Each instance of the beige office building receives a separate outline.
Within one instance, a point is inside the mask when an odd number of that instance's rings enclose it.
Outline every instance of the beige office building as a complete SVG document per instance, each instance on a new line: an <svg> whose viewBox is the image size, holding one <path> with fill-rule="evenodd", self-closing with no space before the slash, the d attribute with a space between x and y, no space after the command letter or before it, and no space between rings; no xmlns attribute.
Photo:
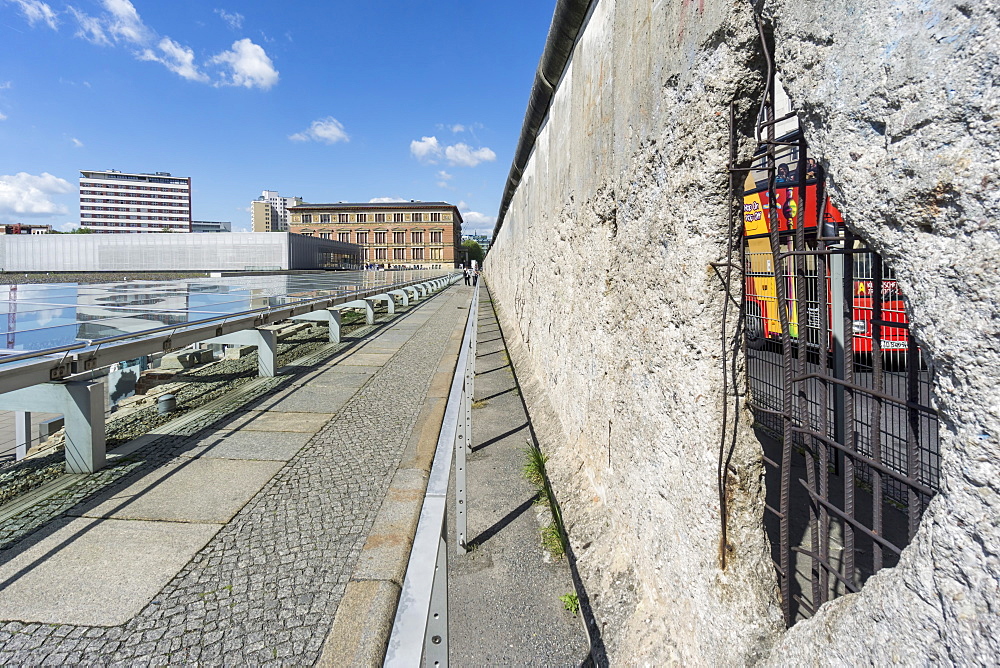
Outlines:
<svg viewBox="0 0 1000 668"><path fill-rule="evenodd" d="M287 212L288 207L304 203L301 197L283 197L276 191L264 190L259 198L251 202L251 231L256 232L284 232L289 230L289 224Z"/></svg>
<svg viewBox="0 0 1000 668"><path fill-rule="evenodd" d="M363 264L370 267L420 269L454 268L460 260L462 217L456 206L446 202L411 202L372 203L301 204L289 208L289 231L307 236L358 244L363 250Z"/></svg>

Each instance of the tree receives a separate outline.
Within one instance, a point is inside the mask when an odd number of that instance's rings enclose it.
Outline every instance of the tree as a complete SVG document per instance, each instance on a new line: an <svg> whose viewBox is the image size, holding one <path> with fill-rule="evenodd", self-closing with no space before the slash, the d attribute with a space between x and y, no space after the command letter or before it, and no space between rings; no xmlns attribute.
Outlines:
<svg viewBox="0 0 1000 668"><path fill-rule="evenodd" d="M484 253L481 247L477 241L470 239L468 239L462 242L462 247L467 252L470 263L474 260L482 267L484 257Z"/></svg>

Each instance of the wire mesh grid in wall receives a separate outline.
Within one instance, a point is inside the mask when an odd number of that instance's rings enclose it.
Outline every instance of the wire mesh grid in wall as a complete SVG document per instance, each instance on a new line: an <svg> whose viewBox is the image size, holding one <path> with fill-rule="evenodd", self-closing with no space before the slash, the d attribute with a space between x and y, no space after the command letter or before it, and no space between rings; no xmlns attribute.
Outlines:
<svg viewBox="0 0 1000 668"><path fill-rule="evenodd" d="M806 142L791 111L777 113L767 104L758 129L761 147L743 185L744 223L743 247L745 348L749 403L766 462L766 522L788 625L813 614L825 601L859 589L872 574L897 562L901 550L912 540L925 506L938 488L940 462L937 415L931 404L933 373L910 332L905 296L893 272L876 252L852 232L825 191L825 175L820 162L808 154ZM770 100L783 98L772 89Z"/></svg>

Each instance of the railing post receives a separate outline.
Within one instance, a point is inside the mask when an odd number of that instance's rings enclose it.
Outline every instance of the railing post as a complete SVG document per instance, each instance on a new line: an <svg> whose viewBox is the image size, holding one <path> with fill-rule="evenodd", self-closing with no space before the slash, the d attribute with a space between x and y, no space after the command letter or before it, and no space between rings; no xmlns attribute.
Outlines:
<svg viewBox="0 0 1000 668"><path fill-rule="evenodd" d="M424 657L426 666L448 666L449 660L448 615L448 558L445 531L447 513L442 524L442 533L439 540L426 633L424 643Z"/></svg>
<svg viewBox="0 0 1000 668"><path fill-rule="evenodd" d="M19 410L15 412L15 459L19 461L25 458L28 450L31 438L30 434L31 412Z"/></svg>

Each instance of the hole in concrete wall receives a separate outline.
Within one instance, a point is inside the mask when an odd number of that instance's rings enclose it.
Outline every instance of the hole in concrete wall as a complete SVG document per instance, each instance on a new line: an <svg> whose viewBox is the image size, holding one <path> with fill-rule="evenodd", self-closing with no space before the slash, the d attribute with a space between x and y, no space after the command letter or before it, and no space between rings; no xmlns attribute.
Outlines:
<svg viewBox="0 0 1000 668"><path fill-rule="evenodd" d="M933 376L910 332L906 301L892 272L873 249L849 228L825 191L826 173L818 156L811 156L793 108L776 78L772 78L758 128L759 149L743 184L744 224L743 247L744 287L743 306L748 398L766 464L766 530L772 546L787 625L812 615L825 601L860 589L871 574L897 563L899 553L912 539L927 503L939 487L938 417L930 404Z"/></svg>

